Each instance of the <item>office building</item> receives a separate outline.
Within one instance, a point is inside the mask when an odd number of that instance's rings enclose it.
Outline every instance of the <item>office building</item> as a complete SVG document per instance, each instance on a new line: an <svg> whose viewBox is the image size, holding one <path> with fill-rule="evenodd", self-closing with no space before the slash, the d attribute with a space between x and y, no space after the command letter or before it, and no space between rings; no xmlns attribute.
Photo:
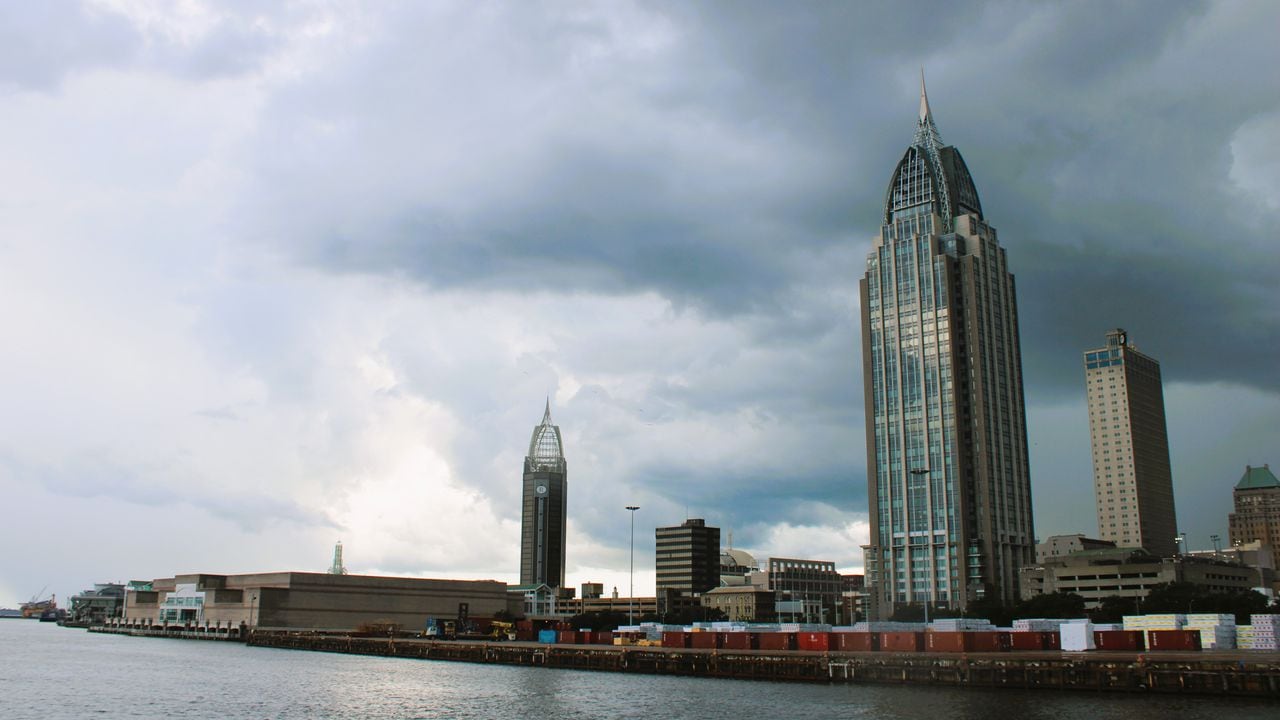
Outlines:
<svg viewBox="0 0 1280 720"><path fill-rule="evenodd" d="M1115 542L1086 537L1082 534L1050 536L1047 540L1036 545L1036 563L1043 563L1052 559L1087 550L1107 549L1116 547Z"/></svg>
<svg viewBox="0 0 1280 720"><path fill-rule="evenodd" d="M520 586L546 585L556 589L564 587L565 579L567 517L567 470L560 428L552 423L548 399L543 419L534 429L524 463L522 498L522 516Z"/></svg>
<svg viewBox="0 0 1280 720"><path fill-rule="evenodd" d="M1273 549L1280 548L1280 482L1266 464L1261 467L1246 466L1246 471L1233 490L1234 510L1229 516L1229 541L1234 547L1256 541Z"/></svg>
<svg viewBox="0 0 1280 720"><path fill-rule="evenodd" d="M1105 347L1085 352L1084 357L1099 539L1114 541L1120 547L1140 546L1159 557L1177 554L1177 531L1160 368L1159 363L1136 349L1122 328L1107 332Z"/></svg>
<svg viewBox="0 0 1280 720"><path fill-rule="evenodd" d="M868 610L873 619L890 616L897 605L927 602L959 608L984 597L1012 603L1018 598L1018 568L1033 562L1035 541L1030 488L1017 306L1014 281L994 228L987 223L975 185L957 148L942 144L922 82L916 135L890 178L880 229L860 283L868 490L872 529L864 557L871 592Z"/></svg>
<svg viewBox="0 0 1280 720"><path fill-rule="evenodd" d="M690 596L698 595L720 585L720 528L706 526L704 519L688 519L679 526L656 528L656 587L660 596L663 590L676 590Z"/></svg>

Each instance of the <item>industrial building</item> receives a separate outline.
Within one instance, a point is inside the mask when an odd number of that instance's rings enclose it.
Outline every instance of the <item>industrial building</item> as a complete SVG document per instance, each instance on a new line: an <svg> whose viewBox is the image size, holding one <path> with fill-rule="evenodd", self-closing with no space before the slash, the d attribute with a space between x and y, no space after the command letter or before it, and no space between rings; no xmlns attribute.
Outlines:
<svg viewBox="0 0 1280 720"><path fill-rule="evenodd" d="M127 590L125 620L139 620L157 623L301 629L354 630L365 624L391 624L406 629L423 629L428 618L455 618L461 613L471 617L492 617L502 611L519 614L520 605L509 606L506 583L491 580L475 581L425 579L296 572L279 572L236 575L190 574L153 580L150 590Z"/></svg>
<svg viewBox="0 0 1280 720"><path fill-rule="evenodd" d="M1098 529L1099 537L1123 547L1139 546L1160 557L1177 554L1177 527L1160 367L1156 360L1138 351L1122 328L1106 333L1106 346L1084 352L1084 360Z"/></svg>
<svg viewBox="0 0 1280 720"><path fill-rule="evenodd" d="M873 619L888 618L897 606L927 602L960 608L981 597L1010 603L1018 598L1018 569L1034 561L1034 536L1017 304L1014 280L994 227L988 224L974 182L958 149L942 143L922 80L916 135L894 171L887 189L881 224L860 283L870 543L863 547Z"/></svg>

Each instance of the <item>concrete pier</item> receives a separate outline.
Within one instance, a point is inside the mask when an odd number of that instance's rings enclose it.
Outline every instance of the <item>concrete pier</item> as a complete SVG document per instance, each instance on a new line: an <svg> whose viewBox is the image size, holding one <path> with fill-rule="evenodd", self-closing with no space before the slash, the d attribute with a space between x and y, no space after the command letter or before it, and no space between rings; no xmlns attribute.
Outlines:
<svg viewBox="0 0 1280 720"><path fill-rule="evenodd" d="M248 644L254 646L343 653L603 671L800 682L914 684L991 688L1045 688L1063 690L1182 693L1280 698L1280 653L1242 651L1165 653L1092 652L912 653L873 652L859 653L666 648L598 645L556 645L521 642L459 642L256 630L249 635Z"/></svg>

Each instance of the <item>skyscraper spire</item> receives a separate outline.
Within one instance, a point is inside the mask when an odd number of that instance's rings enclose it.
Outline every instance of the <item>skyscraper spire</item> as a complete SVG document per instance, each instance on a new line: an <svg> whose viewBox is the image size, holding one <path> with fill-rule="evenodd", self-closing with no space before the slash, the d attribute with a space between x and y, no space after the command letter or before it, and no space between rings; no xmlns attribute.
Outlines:
<svg viewBox="0 0 1280 720"><path fill-rule="evenodd" d="M923 68L921 66L920 75L920 92L921 96L919 114L919 122L922 124L927 122L931 123L932 121L926 90Z"/></svg>
<svg viewBox="0 0 1280 720"><path fill-rule="evenodd" d="M943 145L939 132L932 116L927 96L923 68L921 68L920 89L920 102L917 129L914 137L913 144L931 150L935 150Z"/></svg>
<svg viewBox="0 0 1280 720"><path fill-rule="evenodd" d="M546 407L544 412L544 416L542 422L543 425L551 425L551 420L549 404L549 394L546 400Z"/></svg>

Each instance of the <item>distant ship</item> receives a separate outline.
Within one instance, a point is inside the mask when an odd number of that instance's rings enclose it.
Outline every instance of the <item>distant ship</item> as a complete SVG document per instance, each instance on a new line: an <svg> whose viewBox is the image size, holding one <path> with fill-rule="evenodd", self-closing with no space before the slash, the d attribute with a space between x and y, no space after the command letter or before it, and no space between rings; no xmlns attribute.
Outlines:
<svg viewBox="0 0 1280 720"><path fill-rule="evenodd" d="M0 608L0 619L9 618L24 618L21 610L10 608Z"/></svg>
<svg viewBox="0 0 1280 720"><path fill-rule="evenodd" d="M43 590L29 601L21 604L20 610L22 618L38 618L42 619L47 610L56 612L58 609L55 595L51 595L48 599L42 600L38 599Z"/></svg>
<svg viewBox="0 0 1280 720"><path fill-rule="evenodd" d="M39 622L60 622L65 618L66 610L54 607L47 608L40 613L39 618Z"/></svg>

